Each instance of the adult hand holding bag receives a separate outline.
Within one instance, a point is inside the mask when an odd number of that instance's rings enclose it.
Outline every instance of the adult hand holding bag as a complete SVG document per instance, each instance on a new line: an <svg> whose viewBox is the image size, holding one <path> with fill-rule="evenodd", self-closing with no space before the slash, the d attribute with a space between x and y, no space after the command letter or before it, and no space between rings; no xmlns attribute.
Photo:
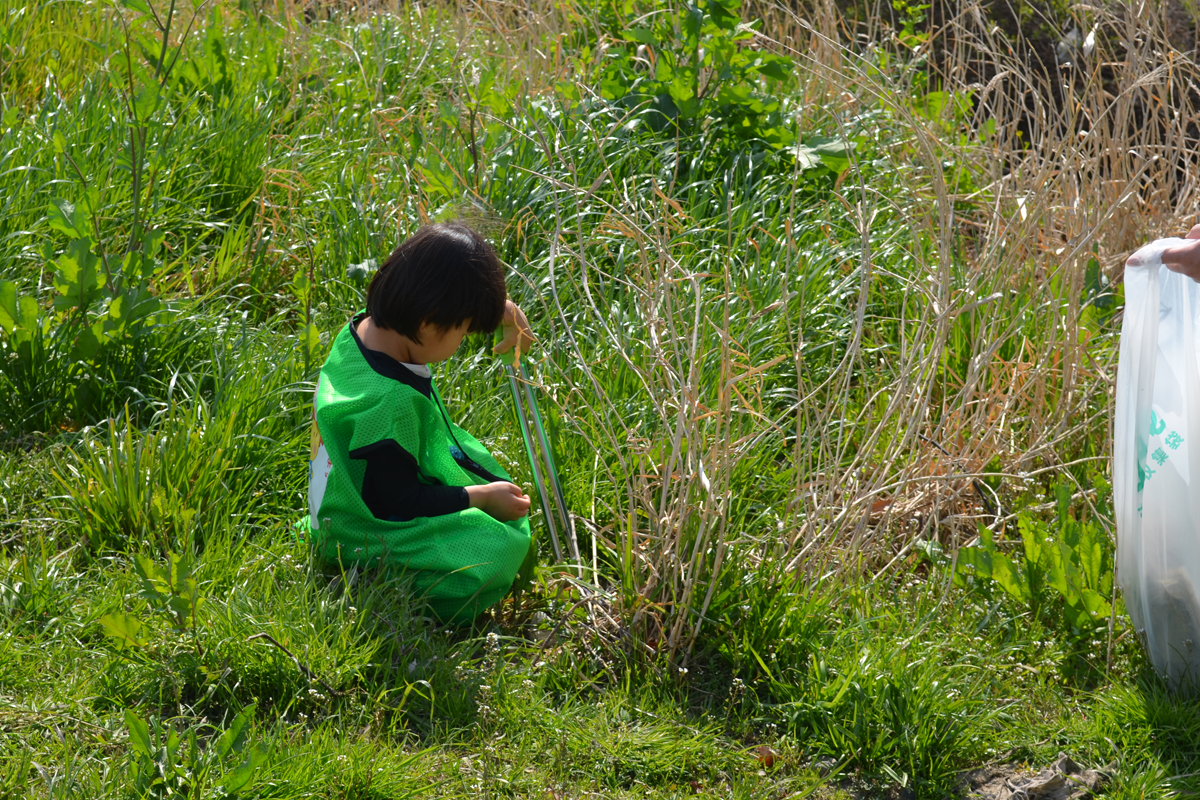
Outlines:
<svg viewBox="0 0 1200 800"><path fill-rule="evenodd" d="M1190 253L1195 243L1181 239L1161 239L1140 249L1128 259L1125 272L1125 308L1121 334L1114 425L1113 483L1118 535L1117 576L1133 625L1154 666L1176 687L1191 681L1200 682L1200 439L1200 396L1200 284L1181 272L1179 253Z"/></svg>

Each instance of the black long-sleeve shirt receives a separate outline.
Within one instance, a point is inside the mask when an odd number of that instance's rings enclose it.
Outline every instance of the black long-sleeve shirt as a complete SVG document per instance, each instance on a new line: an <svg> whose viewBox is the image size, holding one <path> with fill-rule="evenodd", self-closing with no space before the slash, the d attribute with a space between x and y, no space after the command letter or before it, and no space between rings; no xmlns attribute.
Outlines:
<svg viewBox="0 0 1200 800"><path fill-rule="evenodd" d="M372 446L358 450L352 456L367 461L362 488L362 500L377 519L393 521L405 521L421 517L431 517L460 511L469 507L469 497L464 487L424 483L419 480L419 470L415 459L396 442L389 439Z"/></svg>

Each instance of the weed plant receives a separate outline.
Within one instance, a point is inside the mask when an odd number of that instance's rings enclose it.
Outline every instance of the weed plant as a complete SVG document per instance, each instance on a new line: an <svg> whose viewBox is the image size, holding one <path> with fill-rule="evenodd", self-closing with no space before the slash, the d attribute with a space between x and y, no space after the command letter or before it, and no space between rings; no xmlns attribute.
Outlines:
<svg viewBox="0 0 1200 800"><path fill-rule="evenodd" d="M0 7L0 595L0 796L283 797L533 796L954 796L967 769L990 763L1044 767L1059 751L1109 772L1108 797L1164 797L1196 791L1200 712L1152 673L1114 599L1106 477L1123 256L1144 240L1188 227L1195 199L1195 64L1174 48L1165 20L1113 2L1063 11L1043 25L1097 32L1051 75L977 3L846 9L724 0L337 7L285 3L28 2ZM330 339L359 307L373 266L423 222L460 216L487 233L510 268L510 293L532 318L539 343L529 358L572 512L579 562L542 564L531 587L465 630L437 627L397 576L321 570L290 526L304 509L312 385ZM449 408L525 486L530 479L495 359L477 337L437 374Z"/></svg>

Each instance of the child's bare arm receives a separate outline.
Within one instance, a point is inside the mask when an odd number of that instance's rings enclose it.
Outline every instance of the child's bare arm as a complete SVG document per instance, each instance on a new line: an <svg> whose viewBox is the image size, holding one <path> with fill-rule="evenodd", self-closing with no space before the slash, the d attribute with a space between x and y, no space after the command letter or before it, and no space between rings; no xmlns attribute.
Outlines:
<svg viewBox="0 0 1200 800"><path fill-rule="evenodd" d="M466 489L471 507L481 509L499 521L506 522L514 520L526 515L530 506L530 498L515 484L505 481L498 481L489 484L468 486Z"/></svg>

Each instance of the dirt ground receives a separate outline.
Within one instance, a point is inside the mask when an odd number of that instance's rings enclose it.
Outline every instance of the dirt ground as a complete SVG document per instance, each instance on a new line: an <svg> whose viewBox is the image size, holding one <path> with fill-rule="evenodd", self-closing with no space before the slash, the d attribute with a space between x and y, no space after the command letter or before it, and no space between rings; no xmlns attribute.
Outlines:
<svg viewBox="0 0 1200 800"><path fill-rule="evenodd" d="M1010 764L991 765L966 773L962 783L962 793L965 797L986 800L1082 800L1090 796L1106 782L1107 778L1102 770L1085 769L1067 756L1060 753L1058 759L1047 768L1037 771Z"/></svg>

